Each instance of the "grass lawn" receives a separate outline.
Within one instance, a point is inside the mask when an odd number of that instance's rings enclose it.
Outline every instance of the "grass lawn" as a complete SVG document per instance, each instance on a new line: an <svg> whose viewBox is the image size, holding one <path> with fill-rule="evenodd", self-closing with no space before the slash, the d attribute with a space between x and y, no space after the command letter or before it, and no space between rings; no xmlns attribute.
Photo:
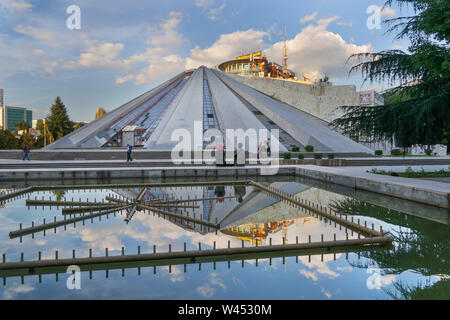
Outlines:
<svg viewBox="0 0 450 320"><path fill-rule="evenodd" d="M438 157L440 156L430 155L384 155L381 157L389 157L400 158L417 157Z"/></svg>
<svg viewBox="0 0 450 320"><path fill-rule="evenodd" d="M382 170L372 169L371 171L367 171L368 173L372 173L391 176L397 176L407 178L445 178L450 177L450 167L448 171L443 170L432 172L426 172L422 171L416 172L409 168L404 172L394 172Z"/></svg>

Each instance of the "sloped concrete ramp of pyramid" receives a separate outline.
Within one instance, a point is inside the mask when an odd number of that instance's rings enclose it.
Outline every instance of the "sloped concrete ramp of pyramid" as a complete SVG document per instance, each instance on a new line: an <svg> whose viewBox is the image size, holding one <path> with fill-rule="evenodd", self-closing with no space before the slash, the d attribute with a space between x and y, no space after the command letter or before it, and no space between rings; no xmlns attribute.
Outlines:
<svg viewBox="0 0 450 320"><path fill-rule="evenodd" d="M278 125L281 128L286 131L304 146L309 145L313 145L317 151L368 153L373 153L372 150L331 129L315 120L296 110L292 107L268 96L256 90L237 81L220 71L214 70L213 72L230 88Z"/></svg>
<svg viewBox="0 0 450 320"><path fill-rule="evenodd" d="M257 130L264 129L272 130L277 128L280 132L280 151L287 151L293 146L313 145L318 152L373 153L369 149L332 130L325 125L297 111L293 108L234 80L222 72L201 67L195 70L183 72L153 89L50 145L47 149L58 149L116 147L124 147L129 143L126 137L133 136L132 144L151 150L171 151L178 141L172 141L172 133L181 129L189 132L192 137L200 135L208 129L216 129L225 134L227 129ZM205 147L201 141L192 144L192 149L197 150Z"/></svg>

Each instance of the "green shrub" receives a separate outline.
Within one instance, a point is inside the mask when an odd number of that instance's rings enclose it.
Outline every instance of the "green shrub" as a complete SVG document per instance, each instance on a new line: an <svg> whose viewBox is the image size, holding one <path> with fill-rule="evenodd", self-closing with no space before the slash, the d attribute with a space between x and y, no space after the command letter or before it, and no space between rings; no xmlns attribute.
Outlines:
<svg viewBox="0 0 450 320"><path fill-rule="evenodd" d="M328 154L327 156L329 160L330 158L330 160L335 158L335 155L333 154Z"/></svg>
<svg viewBox="0 0 450 320"><path fill-rule="evenodd" d="M323 154L319 153L315 153L314 155L314 159L322 159L323 158Z"/></svg>
<svg viewBox="0 0 450 320"><path fill-rule="evenodd" d="M289 152L285 152L284 155L284 159L287 160L291 159L291 153Z"/></svg>
<svg viewBox="0 0 450 320"><path fill-rule="evenodd" d="M305 147L305 150L308 152L313 152L314 150L314 146L308 145Z"/></svg>
<svg viewBox="0 0 450 320"><path fill-rule="evenodd" d="M426 155L430 156L431 154L432 156L432 151L434 150L428 148L426 149L425 150Z"/></svg>
<svg viewBox="0 0 450 320"><path fill-rule="evenodd" d="M305 155L301 153L298 155L298 159L301 160L302 160L306 157L303 156Z"/></svg>
<svg viewBox="0 0 450 320"><path fill-rule="evenodd" d="M297 146L292 148L292 152L300 152L300 147Z"/></svg>
<svg viewBox="0 0 450 320"><path fill-rule="evenodd" d="M376 156L382 156L383 155L383 151L381 150L376 150L375 153Z"/></svg>
<svg viewBox="0 0 450 320"><path fill-rule="evenodd" d="M391 151L391 155L395 156L399 156L401 152L400 149L392 149Z"/></svg>

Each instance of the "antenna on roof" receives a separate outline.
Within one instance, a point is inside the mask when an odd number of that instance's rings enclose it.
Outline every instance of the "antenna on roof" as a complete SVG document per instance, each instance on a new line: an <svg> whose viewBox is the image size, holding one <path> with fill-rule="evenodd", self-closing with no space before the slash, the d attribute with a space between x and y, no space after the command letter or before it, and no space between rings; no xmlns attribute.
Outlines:
<svg viewBox="0 0 450 320"><path fill-rule="evenodd" d="M286 24L285 27L284 39L283 56L283 73L285 74L287 73L287 69L288 53L287 45L286 40Z"/></svg>

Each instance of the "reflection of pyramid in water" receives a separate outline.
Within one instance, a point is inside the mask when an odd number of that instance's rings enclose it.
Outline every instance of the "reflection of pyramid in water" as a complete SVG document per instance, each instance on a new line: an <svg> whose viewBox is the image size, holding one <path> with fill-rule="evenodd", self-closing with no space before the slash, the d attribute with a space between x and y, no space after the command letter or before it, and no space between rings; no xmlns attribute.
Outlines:
<svg viewBox="0 0 450 320"><path fill-rule="evenodd" d="M221 222L221 228L229 228L249 223L249 219L250 217L267 208L272 207L276 204L282 201L278 198L272 197L265 193L255 189L245 200L225 217ZM295 182L275 182L270 184L270 186L278 189L291 195L295 195L308 189L311 187ZM295 210L296 214L295 216L286 216L281 219L274 219L273 216L260 219L257 222L271 222L283 220L288 220L301 217L307 217L308 215L303 213L299 210ZM276 213L279 217L279 212ZM250 221L255 222L257 221Z"/></svg>
<svg viewBox="0 0 450 320"><path fill-rule="evenodd" d="M198 264L200 271L202 263L213 263L214 270L217 262L227 262L230 269L230 261L242 261L256 259L256 267L259 259L269 259L271 265L272 258L283 258L283 264L287 256L295 256L297 261L299 256L332 254L353 252L354 251L383 250L391 248L392 238L386 234L362 227L356 229L368 234L366 238L349 239L346 227L346 240L334 238L334 241L311 242L311 237L308 243L277 244L258 247L230 247L230 240L227 248L216 248L216 242L212 249L203 249L199 246L198 250L182 251L172 252L169 245L169 251L148 253L141 253L139 246L137 254L125 254L122 247L122 254L110 256L106 248L105 256L93 257L91 249L88 257L75 257L74 249L72 258L59 259L57 252L55 258L41 259L40 252L37 260L22 261L18 262L6 262L3 255L3 261L0 265L0 275L3 279L3 285L6 285L6 278L20 276L23 285L25 276L33 276L38 275L41 283L41 275L48 274L56 274L56 280L59 274L66 272L68 266L76 265L81 267L81 271L89 271L91 279L93 270L106 270L106 278L110 269L122 269L122 276L126 268L137 268L140 275L140 268L152 267L155 274L157 267L168 266L170 271L172 265L183 265L186 273L186 264ZM62 214L68 211L73 215L78 209L80 216L55 222L46 224L45 219L42 225L35 226L10 232L10 239L41 232L45 235L45 230L55 229L63 225L66 231L66 225L82 222L89 219L93 224L93 218L100 218L105 215L112 214L133 206L152 211L169 213L156 208L161 207L177 208L177 204L157 192L163 189L159 183L152 187L135 185L124 187L127 191L129 197L134 198L132 202L122 200L115 197L105 197L110 203L100 202L84 202L52 200L26 200L27 205L54 205L63 207ZM225 219L231 219L240 222L260 213L266 209L279 203L281 198L287 198L289 194L295 195L309 188L297 183L274 183L268 187L251 181L244 181L232 186L242 200L241 204L234 203L232 211ZM276 195L275 186L282 192L275 197L264 197L254 193L243 194L243 190L234 188L238 186L249 186L253 188L265 191L273 189L272 195ZM191 189L193 184L202 192L198 194L206 195L204 187L220 187L220 192L215 191L215 195L225 200L223 189L224 184L216 182L207 182L202 187L194 182L185 184ZM91 209L87 211L97 211L84 216L85 205L92 206L98 209L105 206L115 206L113 209L102 210ZM279 225L286 228L290 222L283 219ZM34 186L27 190L23 189L19 193L33 192ZM145 202L152 206L152 196L156 199L152 207L146 207ZM65 189L76 189L76 186L69 186ZM179 204L187 200L174 200ZM190 219L179 215L177 219ZM214 208L208 214L215 215ZM112 189L102 184L101 188ZM197 221L205 225L208 221ZM12 193L8 196L14 197L17 193ZM185 187L177 184L175 188ZM197 202L202 200L195 199L190 201ZM289 216L295 220L297 215ZM167 188L174 187L168 183ZM150 193L154 187L155 194ZM337 221L341 218L334 216Z"/></svg>
<svg viewBox="0 0 450 320"><path fill-rule="evenodd" d="M280 152L295 146L313 145L318 152L339 152L372 153L369 149L330 129L325 125L304 113L238 82L219 71L201 67L195 70L184 72L155 88L48 146L49 149L119 147L129 144L153 150L171 150L179 143L170 140L175 130L187 130L194 137L194 123L200 123L204 133L208 129L218 129L224 134L227 129L255 129L257 134L261 129L279 129ZM202 148L201 144L192 147Z"/></svg>

